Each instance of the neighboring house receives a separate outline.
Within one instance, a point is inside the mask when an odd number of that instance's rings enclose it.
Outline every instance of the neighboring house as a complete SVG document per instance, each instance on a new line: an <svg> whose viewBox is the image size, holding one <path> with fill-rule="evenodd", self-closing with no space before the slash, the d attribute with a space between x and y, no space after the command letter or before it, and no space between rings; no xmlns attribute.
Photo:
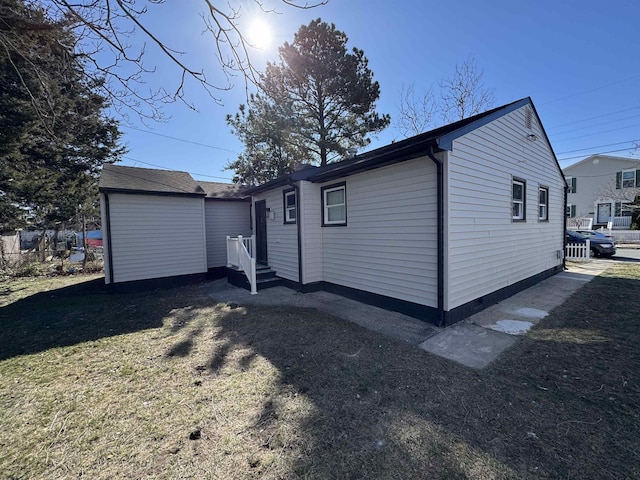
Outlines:
<svg viewBox="0 0 640 480"><path fill-rule="evenodd" d="M187 172L169 171L110 165L104 165L99 184L105 264L105 283L120 287L133 286L146 282L176 284L196 278L204 278L207 272L223 276L226 263L226 253L222 256L221 251L226 251L226 235L250 234L248 198L244 197L237 186L207 182L196 182Z"/></svg>
<svg viewBox="0 0 640 480"><path fill-rule="evenodd" d="M613 228L629 228L631 224L632 212L630 205L634 200L636 195L640 194L640 160L602 155L593 155L568 167L563 170L569 188L567 196L567 203L566 212L569 225L577 221L588 219L592 219L592 227L606 227L611 220Z"/></svg>
<svg viewBox="0 0 640 480"><path fill-rule="evenodd" d="M251 189L257 263L268 264L285 283L304 292L323 289L402 312L442 325L454 323L563 269L565 192L566 182L530 97L507 105L324 167L308 167Z"/></svg>

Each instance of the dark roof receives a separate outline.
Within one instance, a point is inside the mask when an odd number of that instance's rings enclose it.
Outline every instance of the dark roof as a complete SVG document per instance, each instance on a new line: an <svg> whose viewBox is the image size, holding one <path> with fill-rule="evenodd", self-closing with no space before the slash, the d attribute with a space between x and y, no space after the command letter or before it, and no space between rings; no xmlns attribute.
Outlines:
<svg viewBox="0 0 640 480"><path fill-rule="evenodd" d="M403 140L357 155L353 158L329 164L323 167L313 167L296 171L286 176L280 177L264 184L248 189L247 193L251 194L260 192L301 180L305 180L313 182L322 182L364 171L424 156L429 151L437 152L451 149L451 143L455 139L527 104L532 104L528 97L511 103Z"/></svg>
<svg viewBox="0 0 640 480"><path fill-rule="evenodd" d="M187 172L141 168L108 164L103 167L98 187L102 191L114 191L138 193L150 193L195 196L205 196L205 191Z"/></svg>
<svg viewBox="0 0 640 480"><path fill-rule="evenodd" d="M216 182L198 181L199 185L203 188L207 199L232 200L241 200L251 198L244 193L246 187L241 185Z"/></svg>

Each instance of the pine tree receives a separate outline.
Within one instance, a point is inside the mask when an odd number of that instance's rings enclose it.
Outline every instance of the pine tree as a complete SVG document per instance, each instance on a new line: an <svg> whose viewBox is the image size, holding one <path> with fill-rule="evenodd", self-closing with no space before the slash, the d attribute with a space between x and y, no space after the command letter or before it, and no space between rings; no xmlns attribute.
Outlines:
<svg viewBox="0 0 640 480"><path fill-rule="evenodd" d="M0 209L3 213L0 219L0 228L5 229L25 226L28 220L40 226L50 226L58 222L69 222L75 215L79 204L86 205L97 202L95 187L97 175L103 163L116 161L125 150L118 144L120 134L117 122L103 113L108 106L105 98L96 93L100 80L87 80L83 73L83 59L74 55L75 36L68 23L50 21L42 10L33 7L21 0L5 0L0 5L0 25L2 42L10 44L11 48L0 49Z"/></svg>
<svg viewBox="0 0 640 480"><path fill-rule="evenodd" d="M334 26L317 19L299 29L290 45L287 41L279 50L279 63L268 63L260 84L263 93L259 97L259 102L249 102L248 107L241 106L240 114L228 118L228 122L245 145L245 152L228 168L251 168L267 179L284 167L290 169L296 162L327 164L334 158L342 157L351 147L365 147L370 141L367 135L383 130L390 122L389 115L380 115L374 110L380 94L379 84L375 81L363 51L354 47L350 53L347 48L348 37ZM277 146L288 153L282 165L276 163L284 159L274 151L275 145L270 141L273 125L282 126ZM254 147L257 143L264 145L269 155L255 155ZM254 135L249 139L243 134L250 130ZM263 164L266 157L269 164Z"/></svg>

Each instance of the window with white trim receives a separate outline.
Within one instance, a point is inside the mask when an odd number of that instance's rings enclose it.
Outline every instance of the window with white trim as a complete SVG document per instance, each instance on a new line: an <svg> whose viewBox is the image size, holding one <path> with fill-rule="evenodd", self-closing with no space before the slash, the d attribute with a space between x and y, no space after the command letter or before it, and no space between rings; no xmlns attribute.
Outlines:
<svg viewBox="0 0 640 480"><path fill-rule="evenodd" d="M625 170L616 172L616 189L629 188L640 188L640 169L634 170Z"/></svg>
<svg viewBox="0 0 640 480"><path fill-rule="evenodd" d="M566 209L566 217L568 218L572 218L576 217L576 206L572 204L567 204Z"/></svg>
<svg viewBox="0 0 640 480"><path fill-rule="evenodd" d="M627 201L615 201L615 217L628 216L633 216L633 209L631 205L631 202Z"/></svg>
<svg viewBox="0 0 640 480"><path fill-rule="evenodd" d="M296 223L296 193L294 189L292 189L283 191L284 223L287 224Z"/></svg>
<svg viewBox="0 0 640 480"><path fill-rule="evenodd" d="M549 189L546 187L539 187L539 201L538 206L539 214L538 219L541 221L548 221L549 217L548 213L549 199Z"/></svg>
<svg viewBox="0 0 640 480"><path fill-rule="evenodd" d="M346 225L347 221L346 202L346 183L340 183L342 184L333 185L322 188L323 220L323 226L342 225Z"/></svg>
<svg viewBox="0 0 640 480"><path fill-rule="evenodd" d="M577 184L576 179L575 177L566 177L566 181L568 186L568 193L576 193L576 188Z"/></svg>
<svg viewBox="0 0 640 480"><path fill-rule="evenodd" d="M525 207L526 181L520 180L514 178L512 181L512 221L525 221Z"/></svg>
<svg viewBox="0 0 640 480"><path fill-rule="evenodd" d="M636 171L634 170L625 170L627 171L622 171L622 187L625 188L635 188L636 186Z"/></svg>

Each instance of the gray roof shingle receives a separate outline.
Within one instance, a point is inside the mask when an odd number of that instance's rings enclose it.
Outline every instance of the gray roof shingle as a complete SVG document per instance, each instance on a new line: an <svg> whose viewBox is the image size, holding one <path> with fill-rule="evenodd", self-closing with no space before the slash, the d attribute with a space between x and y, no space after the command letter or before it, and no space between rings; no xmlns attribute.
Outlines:
<svg viewBox="0 0 640 480"><path fill-rule="evenodd" d="M103 191L128 191L142 193L154 193L204 196L206 191L186 172L141 168L108 164L103 167L98 187Z"/></svg>
<svg viewBox="0 0 640 480"><path fill-rule="evenodd" d="M244 193L245 187L241 185L216 182L198 181L198 183L203 189L206 194L206 198L219 199L239 200L249 198L249 196Z"/></svg>

